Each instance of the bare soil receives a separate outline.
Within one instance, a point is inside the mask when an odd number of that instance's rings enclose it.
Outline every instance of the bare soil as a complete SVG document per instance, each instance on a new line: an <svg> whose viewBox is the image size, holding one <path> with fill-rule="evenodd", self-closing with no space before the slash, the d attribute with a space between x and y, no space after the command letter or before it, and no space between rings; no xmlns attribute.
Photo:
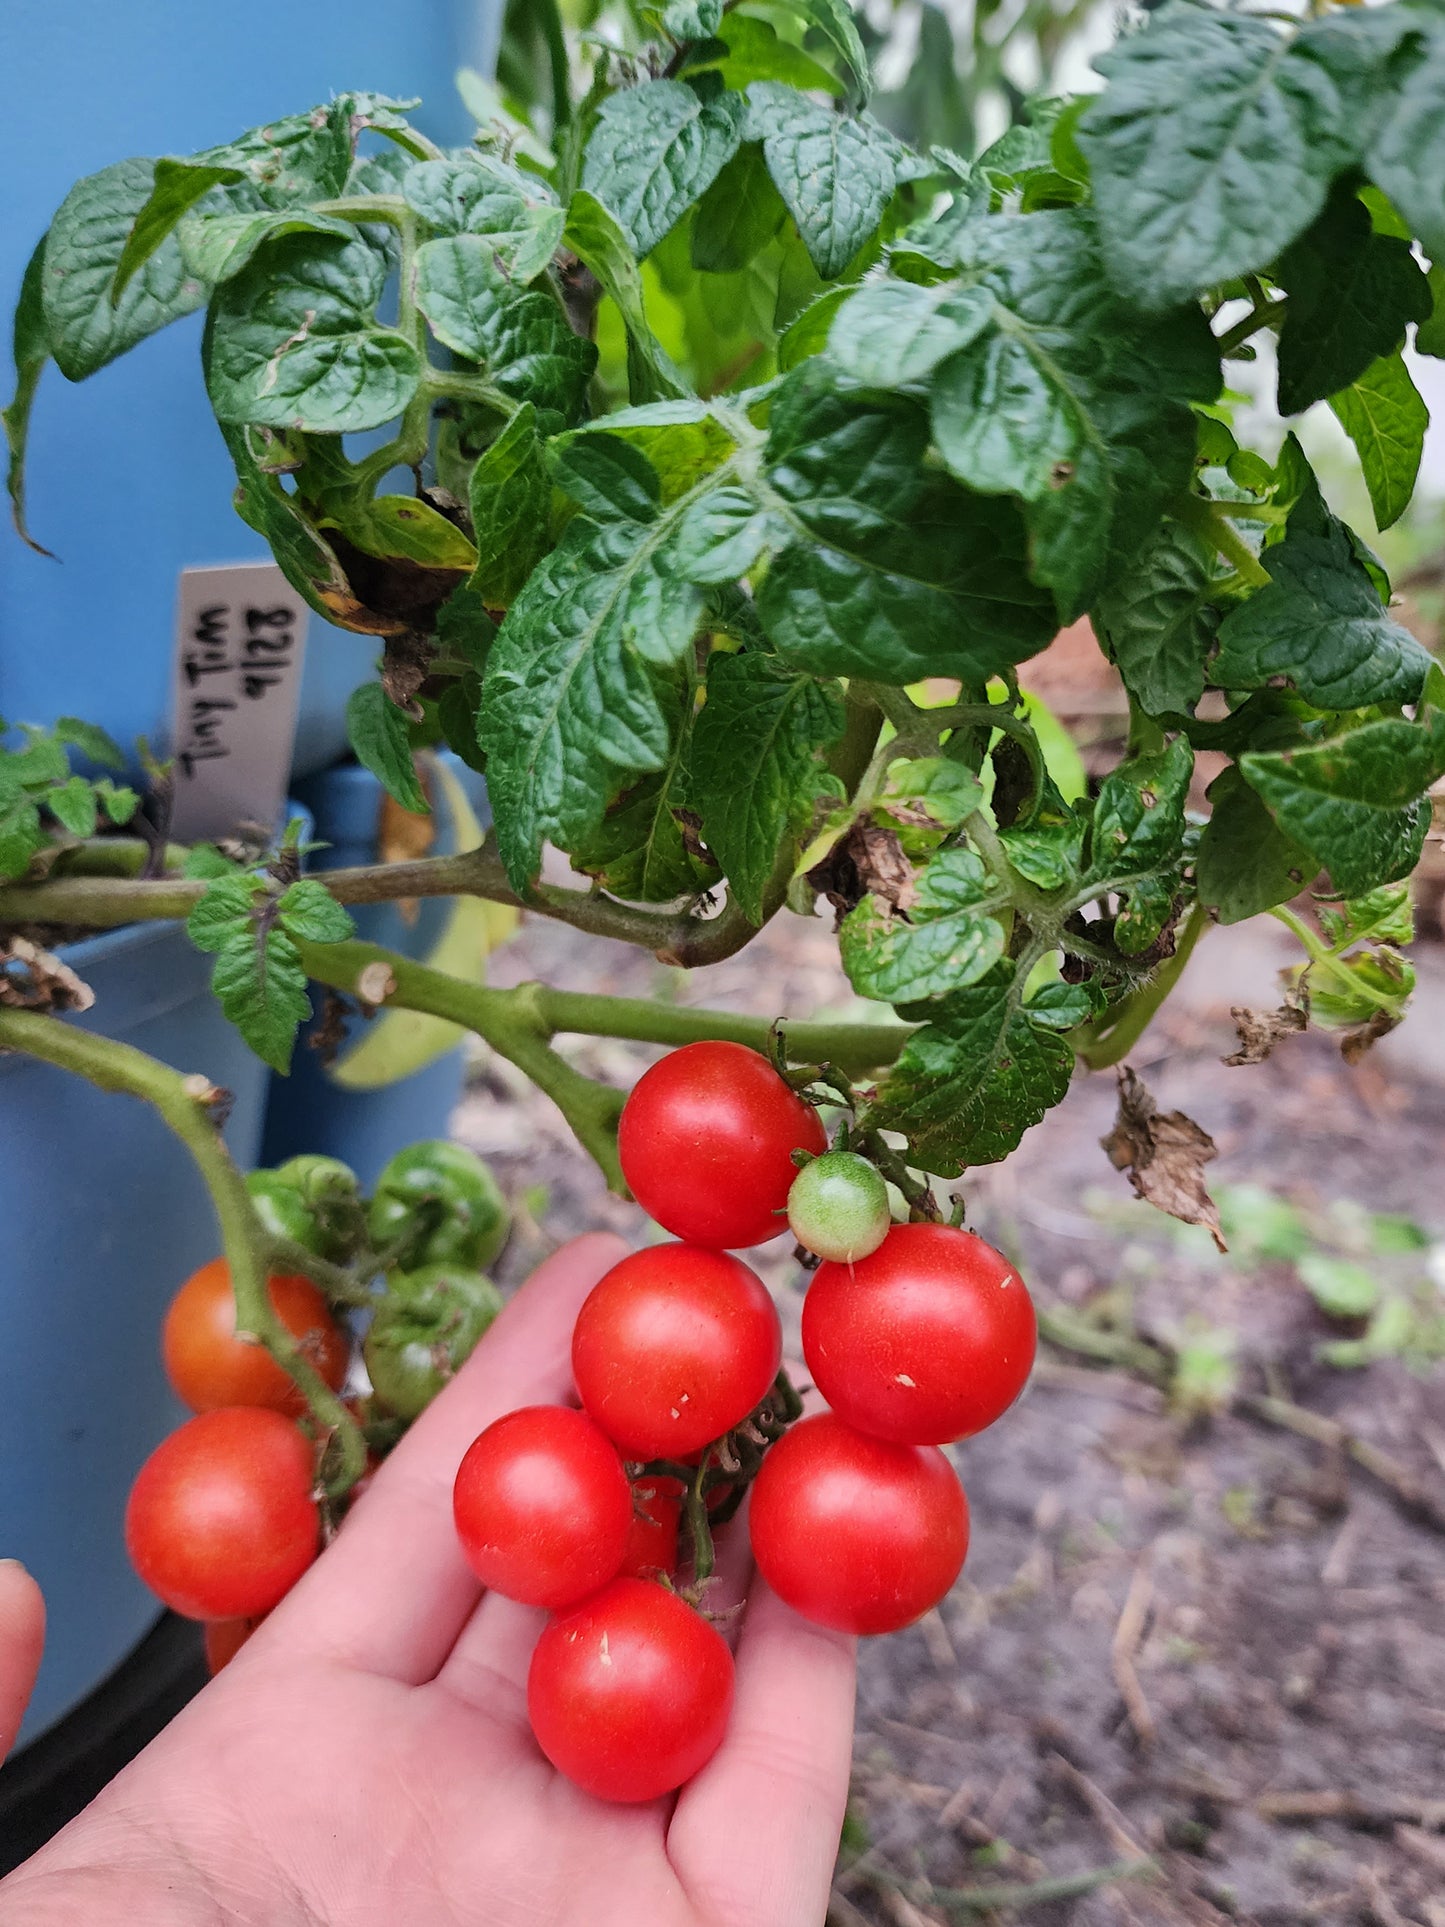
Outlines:
<svg viewBox="0 0 1445 1927"><path fill-rule="evenodd" d="M853 1811L831 1917L841 1927L1008 1917L937 1891L1036 1883L1148 1857L1157 1871L1024 1910L1044 1927L1114 1927L1114 1923L1366 1923L1445 1927L1445 1535L1340 1452L1238 1412L1186 1422L1142 1379L1046 1346L1029 1393L1003 1423L957 1450L975 1529L965 1575L937 1615L862 1650ZM1204 1326L1236 1333L1244 1387L1295 1400L1394 1456L1437 1509L1445 1508L1445 1371L1417 1375L1394 1359L1343 1372L1317 1361L1325 1322L1288 1266L1241 1272L1141 1225L1097 1143L1113 1121L1113 1079L1084 1077L1009 1163L967 1181L970 1223L1017 1255L1042 1307L1086 1307L1113 1291L1136 1332L1170 1341ZM1165 1107L1184 1108L1217 1139L1219 1180L1262 1184L1300 1200L1347 1196L1445 1232L1445 1191L1438 1176L1445 1088L1417 1077L1407 1048L1347 1068L1324 1037L1291 1038L1263 1068L1227 1069L1232 954L1220 932L1203 945L1177 1009L1160 1020L1132 1060ZM826 923L784 918L744 955L683 982L646 958L533 919L493 965L492 978L665 996L771 1014L846 1010L851 1000ZM646 1235L640 1211L609 1196L549 1103L497 1061L482 1059L455 1126L519 1196L545 1186L506 1263L518 1278L551 1243L591 1225ZM610 1041L575 1040L565 1047L589 1071L625 1085L656 1052ZM800 1274L781 1241L759 1264L795 1318ZM1410 1021L1437 1030L1437 998Z"/></svg>

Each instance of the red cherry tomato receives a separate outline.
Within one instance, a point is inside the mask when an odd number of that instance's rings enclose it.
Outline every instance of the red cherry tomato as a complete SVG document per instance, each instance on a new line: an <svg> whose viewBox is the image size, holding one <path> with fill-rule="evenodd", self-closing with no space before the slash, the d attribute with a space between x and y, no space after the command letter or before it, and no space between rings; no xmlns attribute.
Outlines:
<svg viewBox="0 0 1445 1927"><path fill-rule="evenodd" d="M194 1417L161 1442L142 1467L130 1492L125 1518L126 1547L139 1576L169 1607L185 1616L206 1621L261 1616L277 1604L317 1556L320 1520L313 1492L313 1447L295 1425L278 1413L253 1407L220 1408Z"/></svg>
<svg viewBox="0 0 1445 1927"><path fill-rule="evenodd" d="M815 1383L837 1416L856 1429L899 1442L938 1444L974 1434L1000 1418L1021 1392L1034 1362L1037 1333L1034 1305L1017 1271L999 1252L969 1232L940 1224L895 1225L876 1252L850 1265L823 1263L813 1275L801 1313L804 1355Z"/></svg>
<svg viewBox="0 0 1445 1927"><path fill-rule="evenodd" d="M639 1203L663 1228L692 1243L723 1249L749 1248L785 1232L787 1196L798 1171L790 1156L796 1148L822 1153L827 1141L816 1111L799 1098L761 1054L736 1043L707 1041L678 1048L644 1073L627 1100L619 1125L619 1152L624 1175Z"/></svg>
<svg viewBox="0 0 1445 1927"><path fill-rule="evenodd" d="M621 1576L642 1577L659 1574L672 1574L677 1568L679 1534L684 1492L681 1482L670 1478L649 1476L633 1488L634 1512L621 1571Z"/></svg>
<svg viewBox="0 0 1445 1927"><path fill-rule="evenodd" d="M208 1673L214 1678L235 1656L261 1622L260 1618L237 1618L209 1622L204 1625L204 1647Z"/></svg>
<svg viewBox="0 0 1445 1927"><path fill-rule="evenodd" d="M530 1666L527 1698L532 1728L543 1753L571 1781L597 1798L625 1802L649 1801L682 1785L706 1764L725 1734L733 1693L733 1660L718 1631L677 1595L650 1581L620 1577L599 1593L551 1621L537 1643Z"/></svg>
<svg viewBox="0 0 1445 1927"><path fill-rule="evenodd" d="M969 1521L964 1491L948 1460L935 1448L902 1445L855 1433L830 1413L803 1419L769 1449L750 1495L749 1527L756 1565L776 1592L803 1616L835 1629L862 1634L888 1633L907 1625L939 1602L959 1575L967 1548Z"/></svg>
<svg viewBox="0 0 1445 1927"><path fill-rule="evenodd" d="M751 1412L770 1388L781 1362L781 1327L776 1307L760 1279L741 1261L721 1251L673 1243L630 1254L605 1275L584 1302L574 1329L571 1362L582 1404L630 1459L685 1458L722 1436Z"/></svg>
<svg viewBox="0 0 1445 1927"><path fill-rule="evenodd" d="M265 1407L298 1416L306 1405L292 1380L258 1343L238 1338L229 1266L222 1257L201 1266L182 1286L165 1314L162 1345L166 1374L178 1396L196 1413L228 1406ZM318 1288L304 1276L277 1273L267 1280L272 1307L330 1388L338 1390L346 1375L350 1342L335 1323Z"/></svg>
<svg viewBox="0 0 1445 1927"><path fill-rule="evenodd" d="M622 1566L633 1522L632 1492L616 1448L589 1417L568 1407L536 1406L512 1411L483 1431L464 1455L454 1486L454 1515L463 1550L471 1567L486 1586L522 1603L556 1609L573 1604L613 1578Z"/></svg>

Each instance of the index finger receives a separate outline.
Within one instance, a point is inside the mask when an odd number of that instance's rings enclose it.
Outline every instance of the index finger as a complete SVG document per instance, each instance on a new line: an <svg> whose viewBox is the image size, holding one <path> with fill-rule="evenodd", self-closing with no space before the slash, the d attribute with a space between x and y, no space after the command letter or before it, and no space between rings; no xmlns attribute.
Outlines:
<svg viewBox="0 0 1445 1927"><path fill-rule="evenodd" d="M460 1552L452 1514L452 1487L460 1460L478 1432L509 1411L528 1404L562 1402L571 1396L570 1342L577 1311L595 1283L625 1254L626 1245L611 1233L591 1233L573 1240L545 1260L504 1308L461 1372L417 1421L386 1461L334 1543L276 1611L253 1643L263 1648L279 1637L344 1663L416 1684L435 1676L482 1590Z"/></svg>

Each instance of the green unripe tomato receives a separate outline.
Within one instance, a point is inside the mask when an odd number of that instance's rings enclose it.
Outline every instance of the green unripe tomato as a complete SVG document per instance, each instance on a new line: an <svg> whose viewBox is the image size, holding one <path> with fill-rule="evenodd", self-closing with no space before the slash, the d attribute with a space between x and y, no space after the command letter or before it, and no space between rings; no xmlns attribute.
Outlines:
<svg viewBox="0 0 1445 1927"><path fill-rule="evenodd" d="M812 1159L800 1170L789 1191L787 1206L790 1227L797 1242L822 1259L837 1263L853 1262L868 1256L881 1245L890 1228L891 1220L886 1183L869 1160L852 1151L834 1150Z"/></svg>
<svg viewBox="0 0 1445 1927"><path fill-rule="evenodd" d="M245 1181L257 1213L267 1231L274 1235L287 1237L318 1256L326 1255L324 1235L315 1217L298 1190L270 1169L259 1169L248 1174Z"/></svg>
<svg viewBox="0 0 1445 1927"><path fill-rule="evenodd" d="M355 1172L342 1161L324 1154L296 1154L277 1167L275 1176L298 1193L313 1216L319 1241L314 1248L331 1262L344 1263L351 1259L365 1240L366 1228L359 1183Z"/></svg>
<svg viewBox="0 0 1445 1927"><path fill-rule="evenodd" d="M368 1230L375 1250L393 1252L392 1264L409 1271L436 1264L452 1264L479 1270L492 1262L505 1243L510 1230L510 1213L491 1170L473 1153L446 1140L428 1140L408 1146L393 1157L381 1172L368 1212Z"/></svg>
<svg viewBox="0 0 1445 1927"><path fill-rule="evenodd" d="M475 1270L448 1264L435 1264L413 1273L392 1273L363 1344L363 1354L378 1405L408 1422L419 1415L466 1360L501 1308L502 1298L490 1280Z"/></svg>

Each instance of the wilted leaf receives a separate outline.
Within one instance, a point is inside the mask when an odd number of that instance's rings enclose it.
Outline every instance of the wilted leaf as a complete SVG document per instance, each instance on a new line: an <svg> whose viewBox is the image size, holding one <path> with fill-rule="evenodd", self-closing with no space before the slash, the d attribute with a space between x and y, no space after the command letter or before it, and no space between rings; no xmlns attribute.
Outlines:
<svg viewBox="0 0 1445 1927"><path fill-rule="evenodd" d="M1160 1113L1152 1095L1128 1064L1118 1067L1119 1101L1114 1129L1101 1142L1116 1168L1127 1172L1136 1195L1185 1223L1206 1225L1220 1251L1227 1250L1218 1210L1205 1185L1202 1167L1218 1154L1213 1139L1183 1112Z"/></svg>

